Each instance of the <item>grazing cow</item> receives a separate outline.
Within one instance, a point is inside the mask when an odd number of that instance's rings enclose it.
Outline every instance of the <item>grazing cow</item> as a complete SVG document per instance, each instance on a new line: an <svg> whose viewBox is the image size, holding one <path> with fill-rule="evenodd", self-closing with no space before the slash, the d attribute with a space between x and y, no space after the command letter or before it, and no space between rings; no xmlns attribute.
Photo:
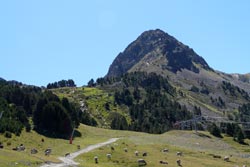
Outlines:
<svg viewBox="0 0 250 167"><path fill-rule="evenodd" d="M95 163L98 164L98 156L95 156L94 159Z"/></svg>
<svg viewBox="0 0 250 167"><path fill-rule="evenodd" d="M25 149L25 147L23 146L18 147L20 148L20 151L24 151Z"/></svg>
<svg viewBox="0 0 250 167"><path fill-rule="evenodd" d="M169 152L169 150L165 148L165 149L162 150L163 153Z"/></svg>
<svg viewBox="0 0 250 167"><path fill-rule="evenodd" d="M107 159L110 160L111 160L112 155L110 154L106 154Z"/></svg>
<svg viewBox="0 0 250 167"><path fill-rule="evenodd" d="M66 157L70 156L70 153L66 153L65 156Z"/></svg>
<svg viewBox="0 0 250 167"><path fill-rule="evenodd" d="M49 148L45 150L45 155L48 156L51 154L52 150L53 149Z"/></svg>
<svg viewBox="0 0 250 167"><path fill-rule="evenodd" d="M128 152L128 149L126 148L124 148L124 152Z"/></svg>
<svg viewBox="0 0 250 167"><path fill-rule="evenodd" d="M176 162L178 166L183 166L181 164L181 160L179 158Z"/></svg>
<svg viewBox="0 0 250 167"><path fill-rule="evenodd" d="M224 159L224 161L229 162L229 156L225 156Z"/></svg>
<svg viewBox="0 0 250 167"><path fill-rule="evenodd" d="M221 156L219 155L213 155L213 158L219 158L220 160Z"/></svg>
<svg viewBox="0 0 250 167"><path fill-rule="evenodd" d="M17 151L24 151L25 150L25 146L23 144L19 144L21 145L17 147Z"/></svg>
<svg viewBox="0 0 250 167"><path fill-rule="evenodd" d="M114 151L115 149L112 145L111 147L111 151Z"/></svg>
<svg viewBox="0 0 250 167"><path fill-rule="evenodd" d="M11 149L14 151L17 151L19 149L16 147Z"/></svg>
<svg viewBox="0 0 250 167"><path fill-rule="evenodd" d="M37 150L33 148L32 150L31 148L31 154L37 154L39 152Z"/></svg>
<svg viewBox="0 0 250 167"><path fill-rule="evenodd" d="M17 146L17 147L12 149L12 150L17 151L24 151L25 149L25 147Z"/></svg>
<svg viewBox="0 0 250 167"><path fill-rule="evenodd" d="M158 162L161 164L168 164L168 162L166 161L162 161L162 160Z"/></svg>
<svg viewBox="0 0 250 167"><path fill-rule="evenodd" d="M49 151L45 151L45 156L49 156L50 154L50 152Z"/></svg>
<svg viewBox="0 0 250 167"><path fill-rule="evenodd" d="M41 142L44 142L44 139L42 137Z"/></svg>
<svg viewBox="0 0 250 167"><path fill-rule="evenodd" d="M139 152L137 151L135 151L135 156L139 156Z"/></svg>
<svg viewBox="0 0 250 167"><path fill-rule="evenodd" d="M177 152L176 155L178 156L182 156L184 154L181 152Z"/></svg>
<svg viewBox="0 0 250 167"><path fill-rule="evenodd" d="M139 166L143 166L147 165L146 161L143 159L138 159L137 161Z"/></svg>
<svg viewBox="0 0 250 167"><path fill-rule="evenodd" d="M147 157L147 152L145 152L141 155L145 157L146 155Z"/></svg>
<svg viewBox="0 0 250 167"><path fill-rule="evenodd" d="M5 148L4 147L1 143L0 148L1 149Z"/></svg>

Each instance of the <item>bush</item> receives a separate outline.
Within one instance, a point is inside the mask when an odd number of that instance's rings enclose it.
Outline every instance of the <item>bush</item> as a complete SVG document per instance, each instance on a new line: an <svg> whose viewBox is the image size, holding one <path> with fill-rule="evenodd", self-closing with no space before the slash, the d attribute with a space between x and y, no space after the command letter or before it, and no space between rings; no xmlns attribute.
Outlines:
<svg viewBox="0 0 250 167"><path fill-rule="evenodd" d="M12 136L11 132L6 131L4 134L5 137L8 138L12 138Z"/></svg>
<svg viewBox="0 0 250 167"><path fill-rule="evenodd" d="M192 86L190 90L191 91L197 93L199 92L199 88L195 86Z"/></svg>

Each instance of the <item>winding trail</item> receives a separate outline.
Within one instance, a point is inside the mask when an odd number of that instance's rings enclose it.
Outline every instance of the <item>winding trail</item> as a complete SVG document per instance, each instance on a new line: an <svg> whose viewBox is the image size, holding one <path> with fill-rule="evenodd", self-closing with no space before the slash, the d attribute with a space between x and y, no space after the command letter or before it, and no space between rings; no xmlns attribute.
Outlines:
<svg viewBox="0 0 250 167"><path fill-rule="evenodd" d="M76 161L72 160L81 154L86 153L93 150L98 148L112 143L117 141L120 138L113 138L109 139L109 140L105 142L92 145L89 146L76 152L70 154L70 156L66 157L59 157L58 159L62 161L62 163L51 163L42 165L41 167L67 167L71 166L75 167L80 163L74 162Z"/></svg>

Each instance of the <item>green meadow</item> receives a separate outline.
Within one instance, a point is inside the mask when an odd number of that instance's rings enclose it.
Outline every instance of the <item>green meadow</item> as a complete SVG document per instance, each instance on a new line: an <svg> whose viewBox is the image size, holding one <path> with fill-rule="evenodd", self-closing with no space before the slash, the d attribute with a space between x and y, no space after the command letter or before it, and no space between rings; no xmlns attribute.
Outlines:
<svg viewBox="0 0 250 167"><path fill-rule="evenodd" d="M177 166L176 160L180 159L184 167L228 167L248 165L250 164L250 160L248 156L250 155L250 145L241 145L233 141L231 137L218 138L211 136L208 132L180 131L172 131L159 135L155 135L144 133L125 131L111 130L81 125L78 130L82 135L79 137L75 137L72 144L69 144L69 140L50 138L43 136L32 131L30 133L24 132L19 136L12 135L12 138L6 138L2 135L0 135L0 140L5 148L0 150L0 167L13 166L21 167L26 166L39 166L46 162L59 162L58 157L63 156L67 153L77 151L77 145L79 145L83 148L93 144L104 142L111 138L117 137L121 139L116 142L81 155L75 158L75 161L78 162L80 167L134 167L138 166L137 161L139 159L143 159L147 162L147 166L165 166L158 162L163 161L168 162L168 166ZM26 147L25 151L21 152L14 151L11 149L21 144L22 144ZM43 151L47 148L51 148L52 152L50 156L45 156ZM39 152L36 154L31 154L30 150L35 147ZM222 159L226 156L231 156L229 162L226 162ZM99 163L95 165L94 156L98 156ZM110 160L105 156L109 153L113 155ZM175 152L182 152L183 156L177 156ZM166 148L170 151L163 154L162 150ZM134 151L139 151L139 156L135 156ZM147 152L147 156L143 157L142 153ZM214 158L213 155L221 156L221 158ZM123 148L128 148L126 153ZM246 139L247 144L250 142ZM113 146L114 150L111 149Z"/></svg>

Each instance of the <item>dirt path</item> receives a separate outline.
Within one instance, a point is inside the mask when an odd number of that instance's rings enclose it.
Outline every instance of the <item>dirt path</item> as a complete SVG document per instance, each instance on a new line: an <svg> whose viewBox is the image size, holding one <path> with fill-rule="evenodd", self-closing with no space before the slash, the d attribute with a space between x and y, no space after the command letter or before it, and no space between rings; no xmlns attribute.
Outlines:
<svg viewBox="0 0 250 167"><path fill-rule="evenodd" d="M75 166L75 167L79 164L73 160L75 158L81 154L86 153L93 150L98 148L112 143L118 140L120 138L112 138L107 141L102 143L94 144L96 145L91 145L87 147L76 152L70 154L70 156L66 157L59 157L58 159L62 161L62 163L52 163L43 165L40 167L64 167Z"/></svg>

